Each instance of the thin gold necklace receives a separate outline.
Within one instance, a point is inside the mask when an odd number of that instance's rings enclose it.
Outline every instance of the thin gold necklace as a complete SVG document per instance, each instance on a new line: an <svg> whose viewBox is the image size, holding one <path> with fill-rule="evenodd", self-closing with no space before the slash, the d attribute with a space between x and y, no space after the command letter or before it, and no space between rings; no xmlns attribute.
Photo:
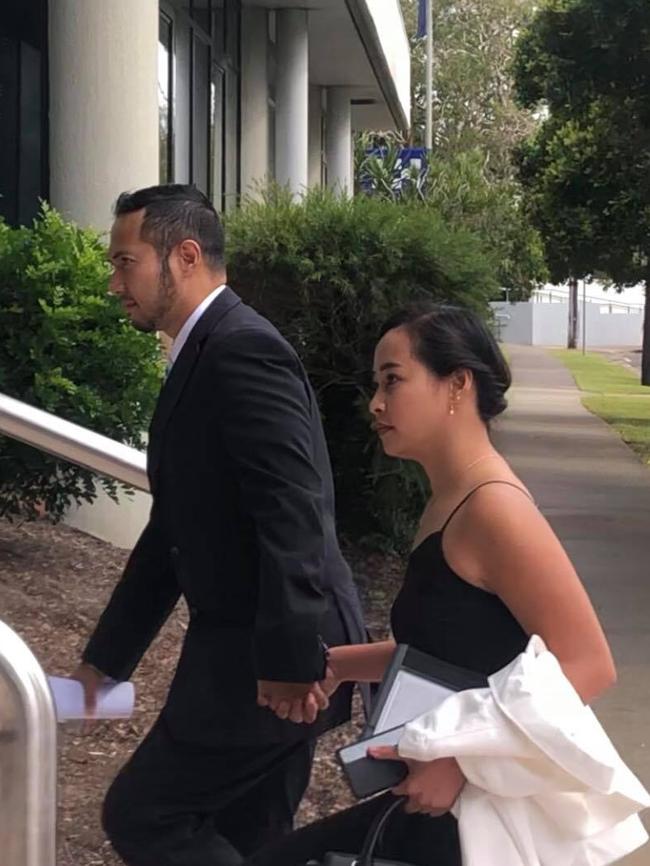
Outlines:
<svg viewBox="0 0 650 866"><path fill-rule="evenodd" d="M496 454L485 454L474 460L464 468L458 477L458 479L462 478L472 468L485 460L498 458L502 455ZM432 495L425 507L425 512L433 505L436 500L440 499L439 495L436 496L432 489Z"/></svg>
<svg viewBox="0 0 650 866"><path fill-rule="evenodd" d="M472 468L481 462L488 459L495 459L501 455L495 454L487 454L478 458L465 467L462 473L463 477L466 472L467 472Z"/></svg>

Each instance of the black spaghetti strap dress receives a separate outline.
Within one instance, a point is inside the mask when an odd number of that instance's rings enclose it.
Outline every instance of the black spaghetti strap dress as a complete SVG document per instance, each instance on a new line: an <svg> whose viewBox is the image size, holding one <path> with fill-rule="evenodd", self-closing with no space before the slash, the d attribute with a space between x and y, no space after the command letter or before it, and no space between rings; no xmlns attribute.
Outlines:
<svg viewBox="0 0 650 866"><path fill-rule="evenodd" d="M410 555L403 585L392 607L391 624L396 643L404 643L447 662L490 675L507 664L526 648L528 637L500 598L466 582L451 569L444 556L442 542L445 529L458 511L476 491L487 484L502 483L526 492L516 485L503 481L489 481L474 488L456 507L440 530L427 536ZM301 829L259 851L245 862L251 866L303 866L311 860L320 862L327 851L359 853L372 819L392 795L384 794ZM404 862L410 866L461 866L460 852L456 820L449 814L436 818L399 812L390 819L377 856Z"/></svg>

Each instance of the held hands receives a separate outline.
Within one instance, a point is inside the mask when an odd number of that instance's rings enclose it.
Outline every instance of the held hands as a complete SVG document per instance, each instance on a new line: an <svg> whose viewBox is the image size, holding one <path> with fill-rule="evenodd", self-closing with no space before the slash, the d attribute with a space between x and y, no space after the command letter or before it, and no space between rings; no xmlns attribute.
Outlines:
<svg viewBox="0 0 650 866"><path fill-rule="evenodd" d="M258 705L267 707L275 713L281 719L287 719L298 724L303 723L312 724L316 719L319 712L328 708L330 698L340 684L331 666L326 667L326 676L322 681L309 684L297 683L286 683L267 681L258 681Z"/></svg>
<svg viewBox="0 0 650 866"><path fill-rule="evenodd" d="M327 663L325 677L319 684L322 691L326 694L328 698L333 695L341 684L342 680L338 677L334 666L332 662Z"/></svg>
<svg viewBox="0 0 650 866"><path fill-rule="evenodd" d="M376 747L368 750L369 756L381 760L400 760L408 765L408 775L399 785L391 790L397 796L406 796L408 800L404 808L407 813L423 813L437 817L449 811L457 799L466 781L455 758L445 758L426 762L422 762L401 758L396 747Z"/></svg>
<svg viewBox="0 0 650 866"><path fill-rule="evenodd" d="M326 709L329 705L329 697L318 682L308 683L291 683L260 680L258 684L258 695L257 702L259 706L267 707L274 712L279 718L284 720L288 719L295 723L313 723L319 712Z"/></svg>

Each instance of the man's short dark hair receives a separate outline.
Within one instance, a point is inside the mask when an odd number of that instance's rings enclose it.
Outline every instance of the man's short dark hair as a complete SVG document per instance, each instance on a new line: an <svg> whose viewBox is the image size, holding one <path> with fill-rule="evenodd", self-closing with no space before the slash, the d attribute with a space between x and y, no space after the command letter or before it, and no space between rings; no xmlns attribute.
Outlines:
<svg viewBox="0 0 650 866"><path fill-rule="evenodd" d="M117 217L144 209L144 217L141 229L141 239L152 245L164 263L176 245L187 239L192 239L200 245L206 263L213 271L221 270L225 267L224 247L225 243L223 227L217 213L208 198L194 186L181 184L169 184L148 187L132 192L124 192L118 198L113 212Z"/></svg>

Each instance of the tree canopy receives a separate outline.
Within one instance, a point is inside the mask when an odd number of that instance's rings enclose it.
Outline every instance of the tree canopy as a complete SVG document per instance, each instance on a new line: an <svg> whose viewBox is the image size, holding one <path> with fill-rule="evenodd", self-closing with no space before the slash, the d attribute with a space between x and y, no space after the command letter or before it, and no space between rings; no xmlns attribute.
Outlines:
<svg viewBox="0 0 650 866"><path fill-rule="evenodd" d="M532 218L543 235L552 275L556 280L604 275L620 288L650 278L650 5L640 0L547 0L521 37L516 52L514 69L518 96L523 106L540 112L546 118L537 132L519 150L519 168ZM650 385L650 316L645 317L643 382Z"/></svg>

